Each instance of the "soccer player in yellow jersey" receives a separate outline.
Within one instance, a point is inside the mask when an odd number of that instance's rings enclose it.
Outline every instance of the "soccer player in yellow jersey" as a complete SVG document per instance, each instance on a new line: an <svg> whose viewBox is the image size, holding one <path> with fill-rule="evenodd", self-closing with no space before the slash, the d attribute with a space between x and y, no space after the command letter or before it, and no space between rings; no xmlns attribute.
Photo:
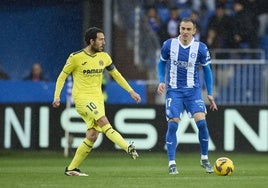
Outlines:
<svg viewBox="0 0 268 188"><path fill-rule="evenodd" d="M81 172L78 167L85 159L93 147L94 143L97 139L99 133L103 133L113 142L119 146L129 154L135 160L138 156L138 155L133 144L128 144L123 138L111 125L105 114L104 101L101 87L104 69L106 69L109 73L120 86L127 91L130 95L137 103L141 103L141 98L139 94L135 92L116 68L112 61L111 57L106 53L103 50L105 43L105 37L103 31L98 28L94 27L88 29L85 33L85 41L87 45L85 48L77 52L70 54L64 67L57 79L53 102L52 105L56 108L60 106L60 94L66 79L69 74L72 74L74 82L73 83L72 94L76 110L80 115L86 124L87 126L86 137L77 149L75 154L70 164L65 170L65 174L69 176L89 176L86 174Z"/></svg>

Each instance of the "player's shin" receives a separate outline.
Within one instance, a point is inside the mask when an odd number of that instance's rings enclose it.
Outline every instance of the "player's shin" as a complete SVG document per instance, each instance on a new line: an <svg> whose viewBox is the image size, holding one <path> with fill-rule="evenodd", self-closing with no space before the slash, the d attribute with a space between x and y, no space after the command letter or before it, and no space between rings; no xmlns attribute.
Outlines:
<svg viewBox="0 0 268 188"><path fill-rule="evenodd" d="M84 160L88 155L91 150L92 150L94 143L94 142L89 141L86 137L81 144L79 146L76 151L75 155L73 159L68 167L68 170L71 170L79 167L79 166Z"/></svg>
<svg viewBox="0 0 268 188"><path fill-rule="evenodd" d="M116 144L127 152L128 152L128 144L119 133L115 130L114 130L110 124L106 124L106 125L102 127L102 130L105 135L114 143Z"/></svg>
<svg viewBox="0 0 268 188"><path fill-rule="evenodd" d="M175 160L175 156L177 143L177 138L176 134L178 127L178 123L173 121L169 122L168 123L168 127L166 135L166 139L167 153L169 161L173 161Z"/></svg>
<svg viewBox="0 0 268 188"><path fill-rule="evenodd" d="M198 131L198 136L200 144L201 155L206 157L207 159L208 151L208 146L209 136L209 132L207 126L206 120L201 120L197 122L196 122L199 132Z"/></svg>

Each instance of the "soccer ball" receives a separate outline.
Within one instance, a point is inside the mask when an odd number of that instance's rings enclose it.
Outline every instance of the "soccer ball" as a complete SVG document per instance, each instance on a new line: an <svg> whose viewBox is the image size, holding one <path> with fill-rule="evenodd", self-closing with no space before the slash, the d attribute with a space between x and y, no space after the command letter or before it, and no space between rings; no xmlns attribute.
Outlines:
<svg viewBox="0 0 268 188"><path fill-rule="evenodd" d="M226 157L222 157L218 158L215 162L213 167L214 169L214 171L217 175L222 176L229 176L233 173L234 169L234 165L232 160Z"/></svg>

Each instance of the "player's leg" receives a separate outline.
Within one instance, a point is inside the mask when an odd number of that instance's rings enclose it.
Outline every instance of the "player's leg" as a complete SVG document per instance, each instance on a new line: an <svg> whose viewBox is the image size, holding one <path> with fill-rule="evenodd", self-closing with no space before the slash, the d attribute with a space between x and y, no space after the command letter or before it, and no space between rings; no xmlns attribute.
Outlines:
<svg viewBox="0 0 268 188"><path fill-rule="evenodd" d="M178 174L178 171L176 167L176 149L178 144L177 137L177 133L180 114L182 114L183 110L183 102L178 93L174 93L169 91L166 94L166 117L168 120L166 135L166 142L168 161L169 173L172 174Z"/></svg>
<svg viewBox="0 0 268 188"><path fill-rule="evenodd" d="M178 122L173 120L169 120L166 134L166 141L167 153L169 164L168 163L169 169L169 173L172 174L178 174L178 171L176 167L176 160L175 162L176 156L177 138L176 131L177 133L178 127Z"/></svg>
<svg viewBox="0 0 268 188"><path fill-rule="evenodd" d="M198 128L198 136L200 144L200 147L201 159L208 159L208 148L209 134L207 124L205 117L207 112L206 109L206 107L201 95L201 91L200 89L196 89L192 91L185 103L184 102L187 111L190 116L190 117L194 118L194 120Z"/></svg>
<svg viewBox="0 0 268 188"><path fill-rule="evenodd" d="M205 117L206 113L204 112L197 112L193 116L197 126L198 130L198 137L200 145L200 153L201 157L200 162L201 166L205 169L207 173L212 173L213 171L213 169L208 159L208 149L209 137L209 133L207 123ZM200 109L199 111L201 111Z"/></svg>
<svg viewBox="0 0 268 188"><path fill-rule="evenodd" d="M68 167L66 168L65 173L66 175L75 176L85 176L88 174L81 173L79 169L78 168L88 155L92 149L95 142L98 136L98 132L96 128L95 127L95 122L91 115L90 114L89 109L86 107L88 103L87 101L79 101L79 102L78 104L77 102L75 107L77 111L86 124L87 126L86 137L83 141L78 147L72 160Z"/></svg>
<svg viewBox="0 0 268 188"><path fill-rule="evenodd" d="M83 162L90 152L92 150L94 143L96 140L98 136L98 132L94 129L90 128L92 129L87 130L86 134L86 138L83 141L79 146L77 149L75 154L70 164L67 168L68 171L72 171L73 169L77 169L80 165Z"/></svg>
<svg viewBox="0 0 268 188"><path fill-rule="evenodd" d="M208 158L208 151L209 133L206 120L205 118L206 114L207 113L205 104L202 98L201 91L201 90L197 88L198 89L193 90L191 96L190 94L188 100L185 101L185 106L188 112L194 119L198 128L198 135L200 146L200 150L201 158L200 162L202 167L205 168L206 172L208 173L212 173L213 169L210 164Z"/></svg>
<svg viewBox="0 0 268 188"><path fill-rule="evenodd" d="M198 119L196 120L196 124L197 126L199 131L198 132L198 136L200 144L200 148L201 158L200 162L202 167L205 168L206 172L208 173L212 173L213 171L213 169L208 159L208 147L209 137L209 133L206 120L204 119ZM201 113L196 113L199 114Z"/></svg>
<svg viewBox="0 0 268 188"><path fill-rule="evenodd" d="M131 144L129 145L121 135L121 134L114 129L113 128L109 122L106 116L103 116L97 120L97 124L101 127L102 132L114 143L116 144L124 150L129 154L130 154L133 159L135 159L138 157L138 153L136 152L135 147Z"/></svg>
<svg viewBox="0 0 268 188"><path fill-rule="evenodd" d="M196 113L194 117L196 124L198 128L198 136L200 144L200 147L201 159L208 159L208 149L209 133L206 120L205 119L205 114L203 113Z"/></svg>

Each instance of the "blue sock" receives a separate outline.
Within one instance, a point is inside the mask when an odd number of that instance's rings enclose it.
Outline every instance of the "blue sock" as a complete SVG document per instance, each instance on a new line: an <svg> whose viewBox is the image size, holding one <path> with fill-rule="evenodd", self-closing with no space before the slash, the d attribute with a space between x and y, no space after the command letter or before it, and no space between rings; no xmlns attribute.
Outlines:
<svg viewBox="0 0 268 188"><path fill-rule="evenodd" d="M166 139L167 153L169 161L174 160L175 160L175 155L176 151L177 141L176 133L178 129L178 123L177 123L173 121L169 122L168 121L168 126L166 134Z"/></svg>
<svg viewBox="0 0 268 188"><path fill-rule="evenodd" d="M196 123L199 130L198 134L200 145L201 154L204 155L208 155L208 148L209 132L207 126L207 124L206 120L201 120L197 122Z"/></svg>

